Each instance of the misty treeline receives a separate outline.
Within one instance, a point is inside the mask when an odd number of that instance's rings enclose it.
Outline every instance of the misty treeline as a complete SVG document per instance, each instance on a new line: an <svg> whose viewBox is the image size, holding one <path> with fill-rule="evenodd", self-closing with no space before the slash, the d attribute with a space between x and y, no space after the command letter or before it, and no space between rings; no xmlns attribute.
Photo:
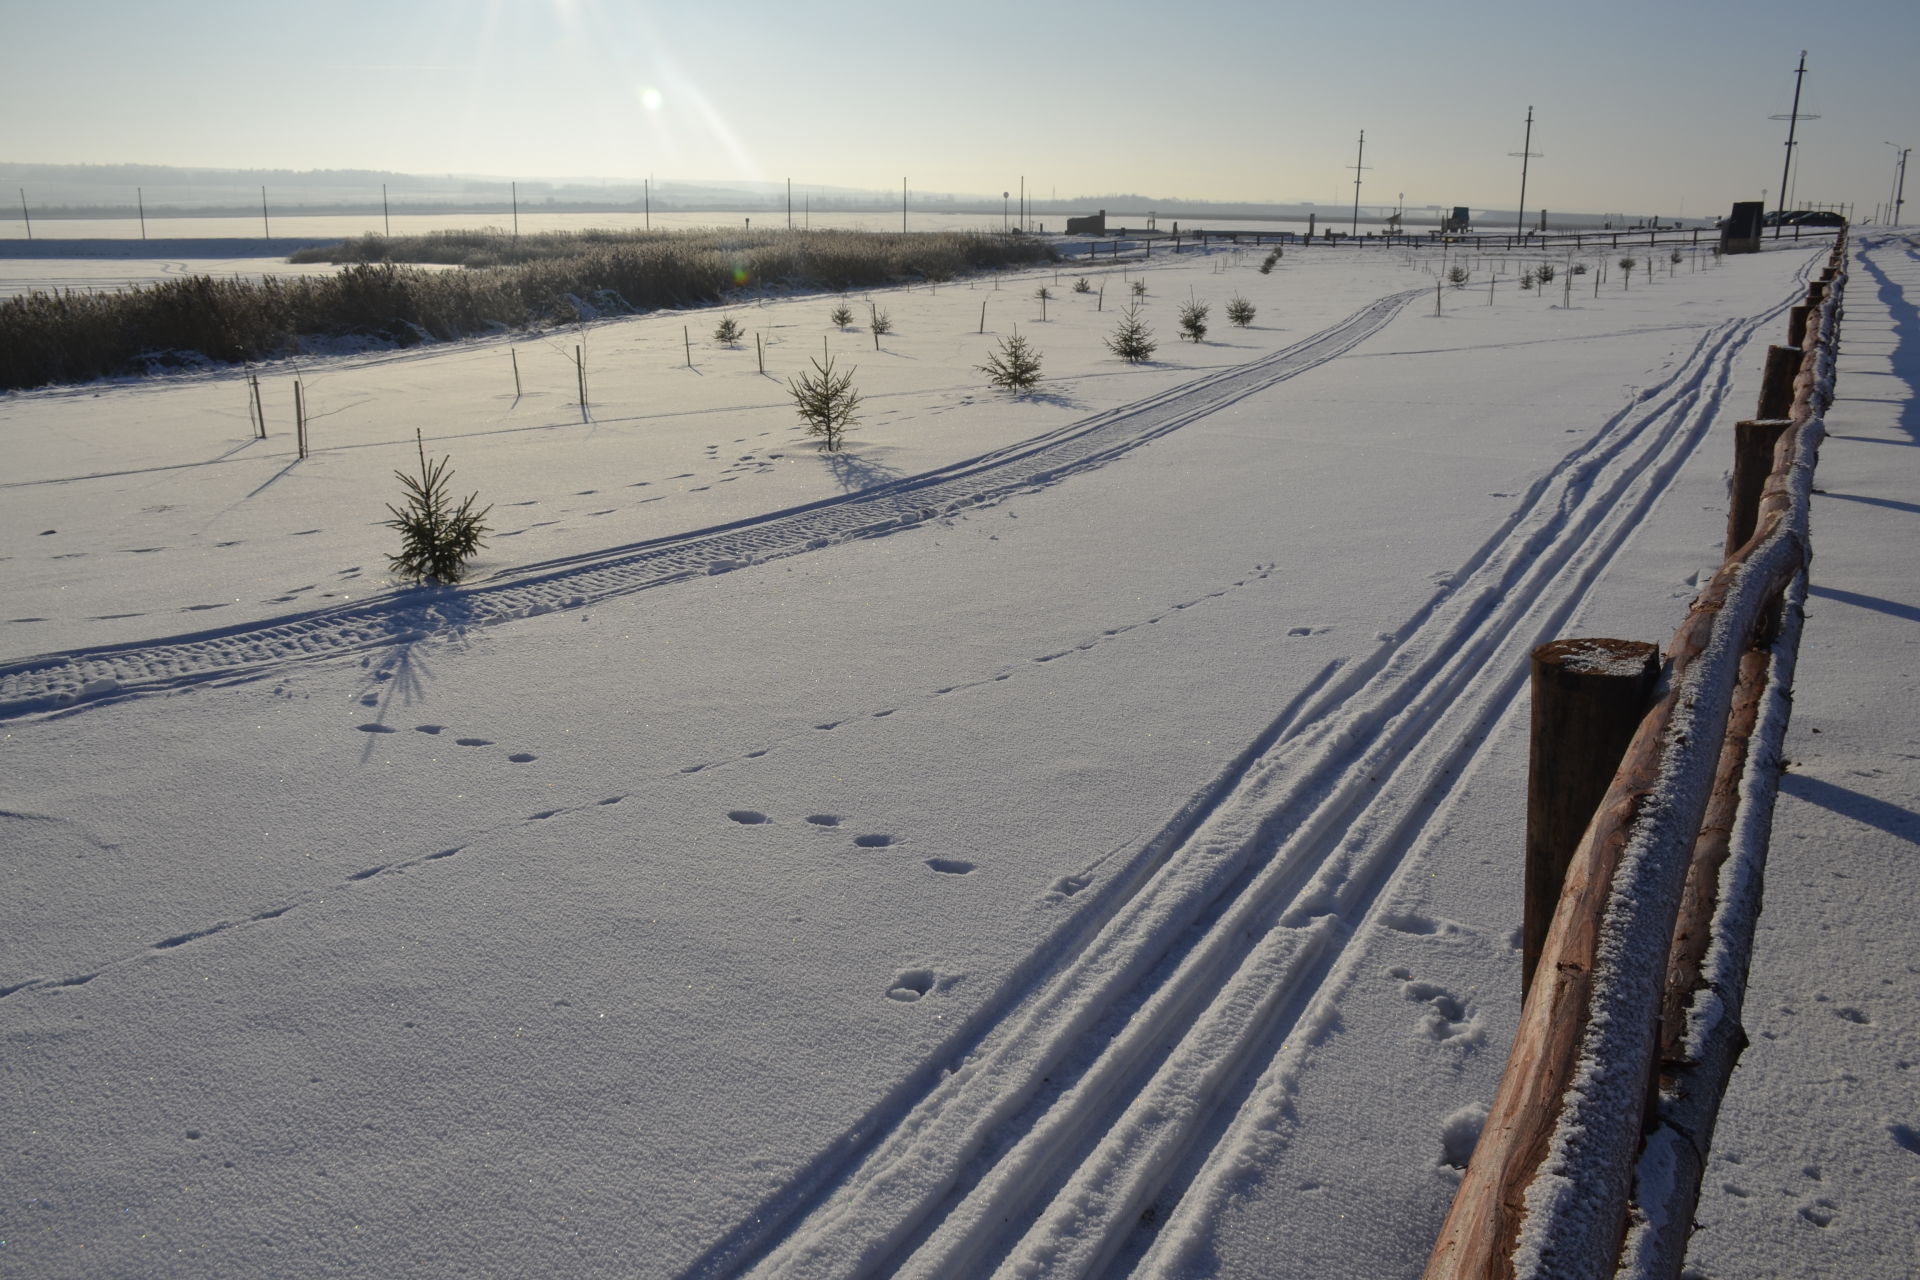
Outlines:
<svg viewBox="0 0 1920 1280"><path fill-rule="evenodd" d="M449 232L420 237L358 237L330 250L306 250L294 260L350 263L334 274L241 280L198 276L104 292L36 292L0 301L0 391L196 365L264 360L296 352L301 338L361 338L398 345L565 324L597 316L711 303L752 288L844 289L918 280L944 280L973 271L1051 260L1051 249L1027 237L965 233L782 232L580 232L513 237L503 232ZM438 270L408 263L463 265L465 270Z"/></svg>

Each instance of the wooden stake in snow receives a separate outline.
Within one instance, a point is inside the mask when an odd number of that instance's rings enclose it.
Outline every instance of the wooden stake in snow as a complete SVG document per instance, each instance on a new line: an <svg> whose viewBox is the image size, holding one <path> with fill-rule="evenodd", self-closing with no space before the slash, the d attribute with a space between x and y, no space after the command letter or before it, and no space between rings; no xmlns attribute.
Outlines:
<svg viewBox="0 0 1920 1280"><path fill-rule="evenodd" d="M584 371L584 361L581 347L576 344L575 355L579 401L583 422L589 421L587 386Z"/></svg>
<svg viewBox="0 0 1920 1280"><path fill-rule="evenodd" d="M267 432L261 391L257 374L250 373L249 378L251 386L251 409L255 422L258 439L266 439Z"/></svg>
<svg viewBox="0 0 1920 1280"><path fill-rule="evenodd" d="M510 347L510 356L516 391L515 396L516 403L522 396L522 386L520 373L517 363L517 351Z"/></svg>
<svg viewBox="0 0 1920 1280"><path fill-rule="evenodd" d="M307 458L309 454L306 414L302 382L297 378L294 385L297 456L301 459Z"/></svg>
<svg viewBox="0 0 1920 1280"><path fill-rule="evenodd" d="M757 331L755 335L756 341L756 356L758 365L758 369L761 374L765 374L764 361L764 355L761 334Z"/></svg>
<svg viewBox="0 0 1920 1280"><path fill-rule="evenodd" d="M688 327L683 325L683 344L685 348L686 367L691 368L690 341L690 336Z"/></svg>
<svg viewBox="0 0 1920 1280"><path fill-rule="evenodd" d="M1534 649L1531 661L1531 722L1525 867L1522 996L1529 990L1572 854L1606 791L1647 708L1658 674L1658 648L1651 643L1603 639L1558 640Z"/></svg>

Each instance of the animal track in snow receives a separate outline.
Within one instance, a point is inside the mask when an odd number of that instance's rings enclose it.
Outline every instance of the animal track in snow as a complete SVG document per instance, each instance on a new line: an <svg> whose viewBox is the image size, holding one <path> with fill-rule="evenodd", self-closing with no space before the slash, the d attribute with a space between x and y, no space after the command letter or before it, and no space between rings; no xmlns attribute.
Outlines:
<svg viewBox="0 0 1920 1280"><path fill-rule="evenodd" d="M840 816L829 814L814 814L806 817L805 822L818 827L831 828L837 827L841 821Z"/></svg>
<svg viewBox="0 0 1920 1280"><path fill-rule="evenodd" d="M941 858L927 859L925 865L939 873L949 875L968 875L976 869L976 864L964 860Z"/></svg>
<svg viewBox="0 0 1920 1280"><path fill-rule="evenodd" d="M1410 1001L1430 1006L1421 1023L1425 1035L1438 1043L1460 1039L1467 1045L1477 1045L1484 1037L1469 1002L1440 986L1422 982L1405 982L1401 990Z"/></svg>
<svg viewBox="0 0 1920 1280"><path fill-rule="evenodd" d="M900 1002L916 1002L933 989L935 974L929 969L909 969L896 975L891 986L886 993L888 998Z"/></svg>
<svg viewBox="0 0 1920 1280"><path fill-rule="evenodd" d="M730 810L727 815L733 822L743 825L761 825L768 824L772 821L767 815L759 811L744 809Z"/></svg>
<svg viewBox="0 0 1920 1280"><path fill-rule="evenodd" d="M890 834L875 833L861 835L854 837L853 844L860 848L882 848L889 847L897 843L897 837Z"/></svg>
<svg viewBox="0 0 1920 1280"><path fill-rule="evenodd" d="M1089 886L1092 881L1091 875L1084 873L1076 873L1063 876L1055 880L1048 886L1049 892L1066 897L1071 897Z"/></svg>

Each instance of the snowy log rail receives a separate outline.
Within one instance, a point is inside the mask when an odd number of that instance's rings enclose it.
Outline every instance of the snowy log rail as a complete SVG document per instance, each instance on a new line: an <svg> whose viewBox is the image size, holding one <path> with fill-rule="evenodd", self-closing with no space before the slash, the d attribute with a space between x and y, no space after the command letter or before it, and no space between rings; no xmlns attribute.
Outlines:
<svg viewBox="0 0 1920 1280"><path fill-rule="evenodd" d="M1751 536L1732 549L1666 648L1660 689L1572 858L1489 1117L1425 1269L1427 1280L1678 1276L1719 1103L1745 1039L1739 1020L1780 758L1810 550L1808 524L1812 473L1832 388L1845 273L1845 233L1832 250L1825 279L1809 292L1808 340Z"/></svg>

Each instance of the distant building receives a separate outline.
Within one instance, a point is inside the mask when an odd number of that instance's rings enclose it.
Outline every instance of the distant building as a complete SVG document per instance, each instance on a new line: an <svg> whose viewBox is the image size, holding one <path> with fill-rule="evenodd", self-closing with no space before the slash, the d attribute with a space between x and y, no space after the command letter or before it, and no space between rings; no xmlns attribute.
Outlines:
<svg viewBox="0 0 1920 1280"><path fill-rule="evenodd" d="M1066 222L1066 234L1071 235L1079 234L1092 235L1106 235L1106 215L1103 208L1095 215L1079 217L1069 217Z"/></svg>
<svg viewBox="0 0 1920 1280"><path fill-rule="evenodd" d="M1457 206L1452 209L1451 215L1443 220L1442 229L1446 232L1463 232L1469 229L1470 223L1470 211L1468 207L1462 206Z"/></svg>

